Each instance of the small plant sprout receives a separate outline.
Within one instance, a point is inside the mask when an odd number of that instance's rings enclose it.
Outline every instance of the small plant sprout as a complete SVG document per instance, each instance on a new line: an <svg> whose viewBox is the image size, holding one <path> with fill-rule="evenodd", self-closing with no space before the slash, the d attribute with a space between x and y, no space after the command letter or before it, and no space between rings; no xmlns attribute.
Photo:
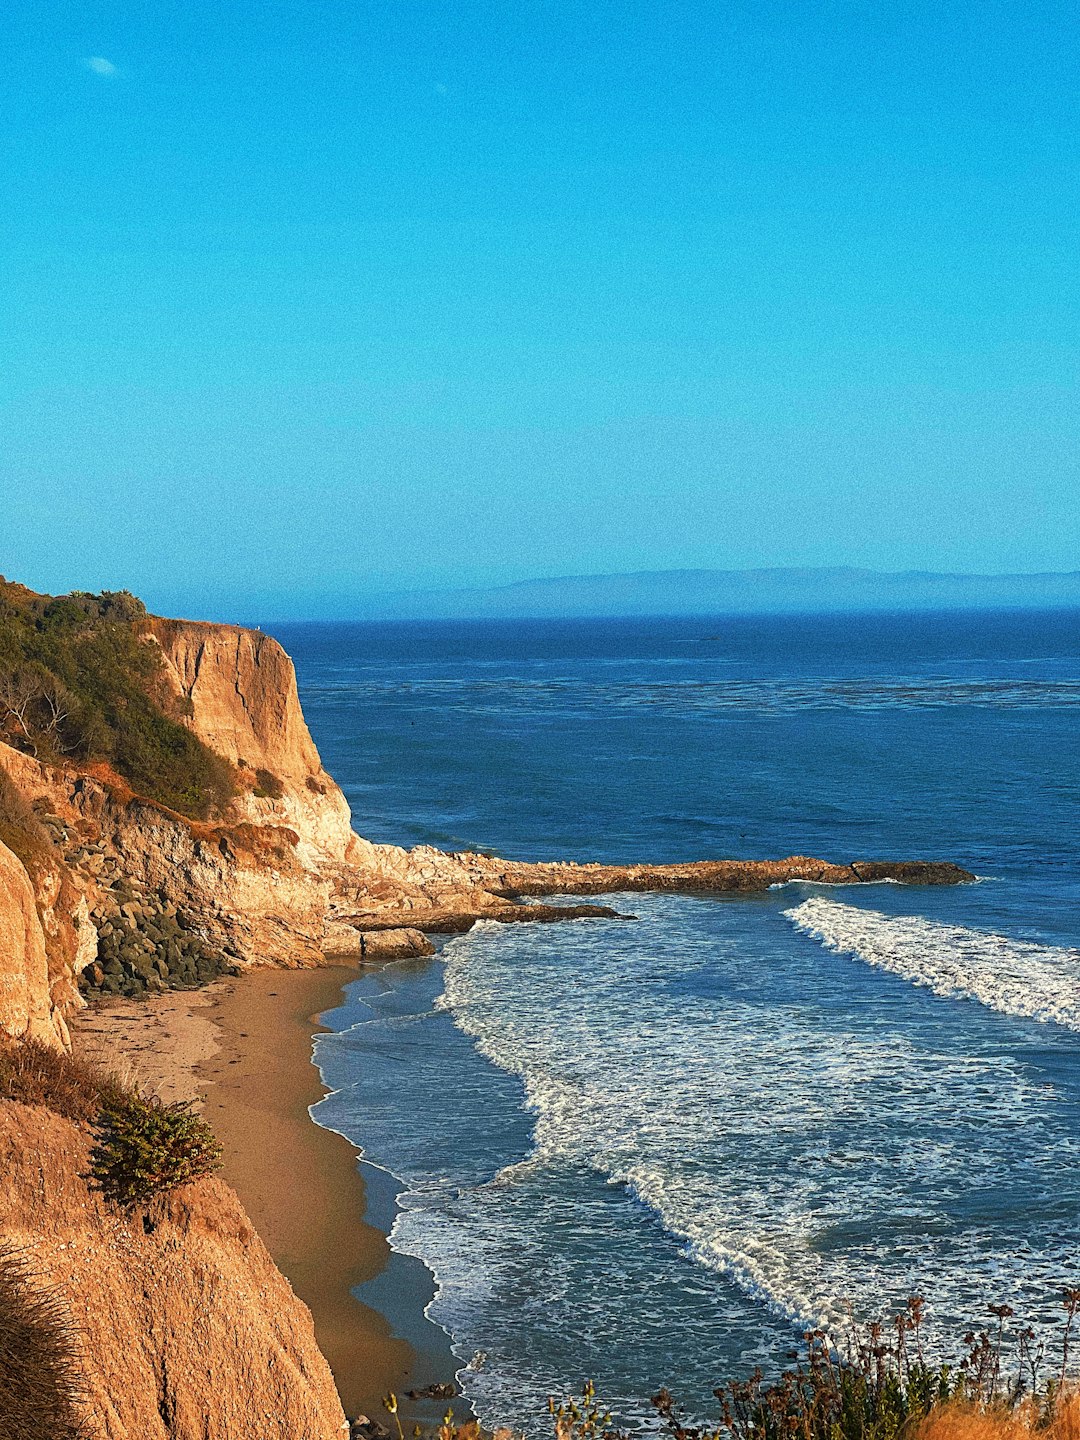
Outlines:
<svg viewBox="0 0 1080 1440"><path fill-rule="evenodd" d="M1080 1308L1080 1288L1064 1288L1063 1293L1063 1304L1066 1311L1066 1321L1062 1346L1062 1359L1059 1388L1064 1389L1067 1370L1072 1330L1078 1308Z"/></svg>
<svg viewBox="0 0 1080 1440"><path fill-rule="evenodd" d="M383 1399L383 1405L387 1412L393 1416L395 1421L398 1436L398 1440L404 1440L403 1431L400 1418L398 1412L398 1400L395 1392L389 1392Z"/></svg>

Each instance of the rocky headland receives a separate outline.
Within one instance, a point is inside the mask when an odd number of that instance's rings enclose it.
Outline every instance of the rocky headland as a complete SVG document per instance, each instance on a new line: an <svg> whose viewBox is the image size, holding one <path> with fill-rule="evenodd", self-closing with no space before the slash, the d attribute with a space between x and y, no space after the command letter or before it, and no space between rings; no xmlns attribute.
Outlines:
<svg viewBox="0 0 1080 1440"><path fill-rule="evenodd" d="M16 628L24 659L8 660L7 709L0 707L0 1034L7 1045L34 1042L61 1052L70 1046L69 1019L97 997L144 997L261 967L307 968L432 953L430 935L464 930L479 920L540 923L617 914L606 904L543 904L544 897L592 897L643 890L708 894L759 891L784 882L953 884L974 878L949 862L830 862L799 856L773 861L716 860L677 865L520 863L483 855L374 844L355 834L347 800L323 766L302 714L292 662L274 639L256 630L148 617L130 597L74 597L82 612L7 584L0 587L0 671L6 618ZM234 1193L219 1179L202 1179L159 1198L139 1215L119 1210L86 1184L89 1131L41 1108L0 1099L0 1246L25 1256L32 1285L62 1298L75 1331L88 1434L98 1440L150 1437L327 1436L344 1432L345 1418L305 1308L271 1261ZM194 756L218 788L214 804L191 802L173 777L167 798L142 792L123 745L111 756L66 739L55 713L80 701L36 661L25 663L26 638L52 622L57 605L77 636L80 612L97 624L119 626L139 669L162 753L181 754L180 732L199 744ZM42 714L41 734L18 718Z"/></svg>

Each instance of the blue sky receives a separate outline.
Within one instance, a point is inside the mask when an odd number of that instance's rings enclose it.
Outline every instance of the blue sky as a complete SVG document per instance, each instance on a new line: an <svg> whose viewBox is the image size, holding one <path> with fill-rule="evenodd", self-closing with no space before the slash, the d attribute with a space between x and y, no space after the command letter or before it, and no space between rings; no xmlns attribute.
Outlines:
<svg viewBox="0 0 1080 1440"><path fill-rule="evenodd" d="M840 564L989 571L1078 568L1080 56L1074 12L1064 6L968 3L502 3L119 3L16 4L5 15L0 172L0 425L0 571L47 589L130 585L159 608L211 614L357 609L372 591L643 568Z"/></svg>

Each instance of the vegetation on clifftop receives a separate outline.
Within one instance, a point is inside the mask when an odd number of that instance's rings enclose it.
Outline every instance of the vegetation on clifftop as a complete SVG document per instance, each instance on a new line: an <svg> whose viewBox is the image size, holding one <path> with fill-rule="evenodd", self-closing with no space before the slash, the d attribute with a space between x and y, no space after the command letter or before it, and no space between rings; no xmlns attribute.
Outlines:
<svg viewBox="0 0 1080 1440"><path fill-rule="evenodd" d="M1080 1289L1061 1290L1063 1321L1057 1353L1050 1353L1007 1304L988 1304L986 1325L963 1334L964 1352L955 1364L931 1363L924 1353L924 1300L915 1294L891 1321L853 1329L838 1353L821 1330L805 1332L805 1353L791 1355L794 1366L769 1380L758 1369L749 1378L716 1388L720 1416L712 1421L686 1416L666 1388L651 1398L657 1424L632 1433L620 1428L587 1382L579 1398L550 1404L555 1440L629 1440L648 1432L662 1440L1080 1440L1080 1395L1073 1380L1072 1351L1080 1310ZM470 1426L453 1427L451 1413L438 1433L440 1440L471 1440Z"/></svg>
<svg viewBox="0 0 1080 1440"><path fill-rule="evenodd" d="M161 652L146 637L146 607L128 592L77 593L59 597L42 596L0 578L0 738L42 760L106 761L137 793L192 817L203 818L226 802L234 787L229 765L180 723L183 703L168 689Z"/></svg>
<svg viewBox="0 0 1080 1440"><path fill-rule="evenodd" d="M48 1109L94 1133L89 1176L108 1201L124 1207L145 1204L154 1196L216 1171L222 1152L211 1127L195 1113L188 1102L165 1103L72 1056L31 1040L17 1044L0 1041L0 1099Z"/></svg>

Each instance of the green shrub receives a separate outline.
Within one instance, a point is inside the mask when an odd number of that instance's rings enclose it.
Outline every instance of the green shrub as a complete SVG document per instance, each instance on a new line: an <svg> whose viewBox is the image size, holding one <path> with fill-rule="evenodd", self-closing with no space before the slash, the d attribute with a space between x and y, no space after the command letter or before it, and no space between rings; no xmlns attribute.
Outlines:
<svg viewBox="0 0 1080 1440"><path fill-rule="evenodd" d="M156 1195L215 1171L220 1164L221 1148L209 1125L193 1112L190 1102L165 1103L137 1092L108 1098L102 1105L95 1124L97 1136L91 1155L91 1174L106 1198L122 1205L141 1205Z"/></svg>
<svg viewBox="0 0 1080 1440"><path fill-rule="evenodd" d="M80 1440L86 1433L79 1415L83 1381L77 1359L76 1337L69 1317L57 1297L43 1294L30 1284L25 1264L15 1251L0 1249L0 1434L7 1440Z"/></svg>
<svg viewBox="0 0 1080 1440"><path fill-rule="evenodd" d="M0 841L17 856L32 876L40 866L55 863L56 858L54 845L48 831L35 814L30 804L4 770L0 767Z"/></svg>
<svg viewBox="0 0 1080 1440"><path fill-rule="evenodd" d="M0 579L0 737L46 761L69 756L108 761L136 792L198 819L221 807L234 791L231 767L179 722L185 708L166 685L163 659L157 646L146 639L146 612L140 601L126 592L78 593L57 598L39 595Z"/></svg>

